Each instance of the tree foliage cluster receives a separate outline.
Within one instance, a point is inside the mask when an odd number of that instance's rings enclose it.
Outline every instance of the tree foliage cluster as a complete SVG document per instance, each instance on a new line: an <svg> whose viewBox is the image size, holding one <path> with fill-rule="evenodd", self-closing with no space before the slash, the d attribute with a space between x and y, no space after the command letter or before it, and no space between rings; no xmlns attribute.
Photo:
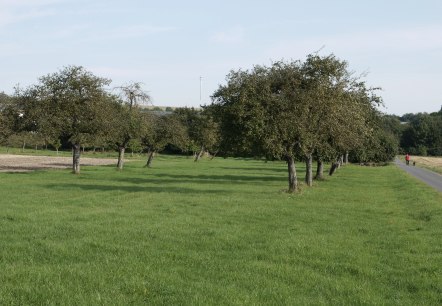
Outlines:
<svg viewBox="0 0 442 306"><path fill-rule="evenodd" d="M414 155L431 156L442 156L442 108L440 111L429 114L425 113L411 114L407 114L399 118L403 123L401 126L401 132L399 136L400 146L402 153L409 153Z"/></svg>
<svg viewBox="0 0 442 306"><path fill-rule="evenodd" d="M232 71L227 77L227 84L219 87L213 97L213 103L210 107L219 121L222 138L221 148L228 154L264 156L270 159L285 159L288 165L289 191L296 191L298 187L295 160L303 160L306 164L306 183L311 187L313 178L312 164L314 158L317 162L317 177L322 178L323 161L332 161L334 165L332 173L342 158L352 152L353 160L390 160L396 155L386 151L384 144L391 141L378 126L380 115L375 107L382 101L376 94L376 88L368 88L364 82L349 71L347 62L340 60L333 55L323 56L312 54L304 61L276 62L269 66L256 66L251 70ZM371 154L368 149L376 145L377 154ZM393 147L387 149L394 151Z"/></svg>
<svg viewBox="0 0 442 306"><path fill-rule="evenodd" d="M73 173L80 173L81 148L91 147L111 148L119 152L117 167L122 171L126 148L149 152L148 166L150 166L155 153L161 151L167 146L173 146L181 152L196 152L199 147L205 151L215 147L213 143L217 142L217 125L207 116L206 112L193 109L176 110L171 112L152 112L140 106L150 102L150 95L143 90L141 83L130 83L110 90L110 79L97 77L82 67L76 66L69 66L55 73L41 77L36 84L24 89L18 88L13 96L0 93L0 140L4 145L21 146L37 143L51 146L58 150L62 144L68 144L73 150Z"/></svg>

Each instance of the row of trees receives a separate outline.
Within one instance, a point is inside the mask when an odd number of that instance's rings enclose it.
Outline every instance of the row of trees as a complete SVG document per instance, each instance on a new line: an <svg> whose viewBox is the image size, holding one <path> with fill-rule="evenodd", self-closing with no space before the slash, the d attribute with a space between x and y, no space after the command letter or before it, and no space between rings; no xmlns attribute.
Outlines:
<svg viewBox="0 0 442 306"><path fill-rule="evenodd" d="M0 139L2 143L9 143L21 135L41 141L58 149L62 143L68 143L73 149L73 173L80 173L80 164L81 148L85 146L110 147L119 152L117 168L123 170L125 150L135 143L149 153L148 166L150 166L155 153L161 151L167 146L173 146L183 152L198 151L197 160L201 155L200 149L210 148L217 140L217 126L201 112L194 109L178 109L169 115L160 114L148 111L140 106L150 102L150 96L143 89L140 83L133 83L108 90L110 80L98 77L81 67L67 67L56 73L41 77L38 83L25 89L17 88L12 98L3 93L0 97L0 126L1 130Z"/></svg>
<svg viewBox="0 0 442 306"><path fill-rule="evenodd" d="M98 77L80 67L75 66L67 67L56 73L41 77L37 84L24 89L17 88L14 96L0 95L0 141L6 142L22 133L30 133L57 148L63 143L69 143L73 151L73 172L79 174L81 147L87 144L97 146L110 146L119 152L118 169L123 170L125 150L135 144L148 153L147 165L150 165L156 153L168 148L181 153L195 152L195 162L207 151L224 156L249 156L286 160L288 167L289 192L296 191L298 187L295 160L304 160L307 168L305 180L309 187L313 183L313 160L317 161L316 178L323 178L324 162L332 162L331 175L339 164L349 159L357 162L390 160L396 155L397 143L391 131L383 128L385 119L375 108L382 101L375 93L377 88L368 88L364 82L349 71L347 63L331 55L322 57L314 54L307 57L305 61L276 62L269 66L257 66L250 70L232 71L227 77L227 84L221 86L213 95L213 103L200 110L179 108L167 113L151 112L140 106L150 102L150 97L143 89L140 83L133 83L109 90L110 80Z"/></svg>
<svg viewBox="0 0 442 306"><path fill-rule="evenodd" d="M367 88L364 82L349 71L347 63L331 55L323 57L316 55L309 55L305 61L277 62L269 66L257 66L247 71L232 71L227 77L227 84L218 88L213 97L213 104L209 107L221 126L222 142L221 146L225 153L242 155L249 154L287 161L288 171L289 191L296 191L298 187L295 160L304 160L306 164L306 174L305 181L308 186L312 186L313 174L312 163L314 158L317 162L316 178L323 178L323 162L332 160L333 164L330 174L332 174L342 160L351 157L354 161L391 160L396 154L397 145L380 126L381 117L376 107L381 103L381 99L375 94L377 88Z"/></svg>

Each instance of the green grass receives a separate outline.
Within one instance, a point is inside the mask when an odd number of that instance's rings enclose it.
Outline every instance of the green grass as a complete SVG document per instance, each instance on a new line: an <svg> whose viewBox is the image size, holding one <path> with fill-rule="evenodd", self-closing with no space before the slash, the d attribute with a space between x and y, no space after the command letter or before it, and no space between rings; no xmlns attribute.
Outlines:
<svg viewBox="0 0 442 306"><path fill-rule="evenodd" d="M141 304L238 305L349 304L437 305L442 302L442 195L410 177L393 166L381 167L345 166L335 176L293 195L280 191L286 187L286 167L284 163L233 159L204 160L197 164L186 158L159 156L151 169L142 168L143 162L127 163L122 173L111 167L82 167L82 175L76 176L64 170L14 174L0 173L0 305L38 305L47 304L88 305Z"/></svg>

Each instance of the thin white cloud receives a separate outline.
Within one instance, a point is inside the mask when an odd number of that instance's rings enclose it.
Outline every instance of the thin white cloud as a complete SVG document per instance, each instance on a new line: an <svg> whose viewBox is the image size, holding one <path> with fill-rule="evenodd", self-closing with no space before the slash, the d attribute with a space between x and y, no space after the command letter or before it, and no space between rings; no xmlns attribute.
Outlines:
<svg viewBox="0 0 442 306"><path fill-rule="evenodd" d="M55 14L57 12L52 8L48 6L58 3L63 2L63 0L15 0L0 0L0 28L8 25L25 21L31 19L40 18Z"/></svg>
<svg viewBox="0 0 442 306"><path fill-rule="evenodd" d="M174 31L177 28L173 27L162 26L142 25L133 25L131 26L126 26L115 29L112 33L112 37L139 37L148 35L161 33Z"/></svg>
<svg viewBox="0 0 442 306"><path fill-rule="evenodd" d="M87 67L96 74L100 76L104 76L112 79L117 78L127 78L132 79L130 78L136 79L140 77L145 75L145 70L139 69L122 68L106 66L95 66L91 67Z"/></svg>
<svg viewBox="0 0 442 306"><path fill-rule="evenodd" d="M326 51L330 51L336 54L353 54L364 55L371 54L375 55L396 54L401 54L415 52L430 51L442 48L442 25L429 25L431 26L398 29L394 29L383 31L361 32L331 36L315 37L296 41L290 40L279 42L271 47L267 52L278 57L297 56L304 56L315 51L324 46Z"/></svg>
<svg viewBox="0 0 442 306"><path fill-rule="evenodd" d="M243 27L238 26L238 27L231 28L224 31L219 32L215 33L210 37L210 41L212 42L224 44L234 44L241 43L244 41L245 35L245 31Z"/></svg>

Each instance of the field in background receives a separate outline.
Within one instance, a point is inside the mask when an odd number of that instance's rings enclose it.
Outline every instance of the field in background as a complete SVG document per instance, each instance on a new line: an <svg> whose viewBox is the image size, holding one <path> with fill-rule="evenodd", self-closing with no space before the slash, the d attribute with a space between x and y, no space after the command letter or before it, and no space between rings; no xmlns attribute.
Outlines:
<svg viewBox="0 0 442 306"><path fill-rule="evenodd" d="M411 155L410 165L413 165L413 162L417 162L415 166L428 169L438 173L442 174L442 157L428 157ZM402 161L405 162L405 155L401 155L397 157Z"/></svg>
<svg viewBox="0 0 442 306"><path fill-rule="evenodd" d="M411 164L414 160L416 162L416 166L421 167L423 167L439 173L442 174L442 157L430 157L412 156L411 159Z"/></svg>
<svg viewBox="0 0 442 306"><path fill-rule="evenodd" d="M291 195L280 190L287 188L285 163L235 159L218 159L196 163L185 157L158 156L151 169L142 168L144 161L127 163L123 172L116 171L115 166L83 167L81 176L71 175L68 170L37 171L30 173L0 173L0 304L188 304L215 305L276 304L384 304L433 305L442 303L442 196L431 188L405 175L396 166L378 167L345 166L334 176L309 188L303 187L299 194ZM301 178L305 174L301 166L298 173Z"/></svg>

